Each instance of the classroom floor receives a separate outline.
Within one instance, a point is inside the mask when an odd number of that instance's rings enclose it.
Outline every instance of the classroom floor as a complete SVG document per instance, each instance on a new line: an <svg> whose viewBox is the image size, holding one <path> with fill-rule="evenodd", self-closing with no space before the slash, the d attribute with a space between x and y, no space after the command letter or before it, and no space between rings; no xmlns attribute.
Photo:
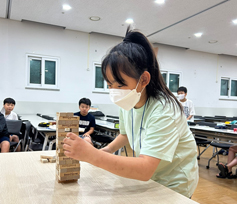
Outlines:
<svg viewBox="0 0 237 204"><path fill-rule="evenodd" d="M216 165L216 160L215 158L211 161L209 169L205 169L209 158L211 157L213 148L209 147L206 152L202 155L200 160L198 161L199 165L199 182L197 187L192 197L192 200L202 204L208 204L212 203L219 204L232 204L237 203L237 179L222 179L216 178L216 174L220 172L219 171ZM226 163L227 159L227 156L220 155L220 162L225 163ZM128 156L132 156L132 151L131 149L128 145L127 148ZM235 175L235 172L236 168L234 168L233 171ZM123 157L125 154L123 151L122 153ZM201 152L202 150L204 148L201 148Z"/></svg>

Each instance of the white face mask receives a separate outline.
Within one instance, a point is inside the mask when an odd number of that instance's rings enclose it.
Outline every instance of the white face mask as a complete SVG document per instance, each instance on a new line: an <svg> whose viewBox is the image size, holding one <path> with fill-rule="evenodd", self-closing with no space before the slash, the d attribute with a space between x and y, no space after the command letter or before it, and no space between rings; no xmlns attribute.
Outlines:
<svg viewBox="0 0 237 204"><path fill-rule="evenodd" d="M128 111L132 109L139 101L141 96L141 94L144 88L142 90L139 94L136 90L139 83L138 81L136 88L132 90L128 89L109 89L110 95L110 97L111 101L120 107ZM140 82L140 79L139 80Z"/></svg>
<svg viewBox="0 0 237 204"><path fill-rule="evenodd" d="M185 98L185 94L179 94L178 96L179 100L183 100Z"/></svg>

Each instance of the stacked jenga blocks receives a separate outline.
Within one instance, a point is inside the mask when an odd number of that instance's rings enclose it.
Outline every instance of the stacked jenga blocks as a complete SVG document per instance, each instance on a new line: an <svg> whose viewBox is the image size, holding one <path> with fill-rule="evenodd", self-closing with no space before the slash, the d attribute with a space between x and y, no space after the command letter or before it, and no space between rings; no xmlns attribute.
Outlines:
<svg viewBox="0 0 237 204"><path fill-rule="evenodd" d="M64 155L63 144L63 140L68 132L72 132L77 135L79 135L79 117L75 117L74 118L73 113L57 113L57 119L56 140L56 179L59 183L66 182L70 182L77 181L80 177L80 165L79 161L70 158Z"/></svg>

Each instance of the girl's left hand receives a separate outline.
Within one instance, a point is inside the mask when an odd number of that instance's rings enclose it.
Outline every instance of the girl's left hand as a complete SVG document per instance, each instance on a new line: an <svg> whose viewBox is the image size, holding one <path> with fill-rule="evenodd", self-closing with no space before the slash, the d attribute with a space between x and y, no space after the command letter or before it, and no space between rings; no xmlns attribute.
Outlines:
<svg viewBox="0 0 237 204"><path fill-rule="evenodd" d="M66 138L63 140L64 144L63 146L64 152L65 155L69 157L77 160L89 162L93 154L93 151L97 150L92 146L92 145L85 141L77 135L73 133L68 133Z"/></svg>

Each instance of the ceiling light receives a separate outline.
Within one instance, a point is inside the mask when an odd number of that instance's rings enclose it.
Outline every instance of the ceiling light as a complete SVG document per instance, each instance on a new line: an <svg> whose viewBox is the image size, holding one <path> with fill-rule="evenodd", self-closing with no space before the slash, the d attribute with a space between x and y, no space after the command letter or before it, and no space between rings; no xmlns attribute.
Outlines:
<svg viewBox="0 0 237 204"><path fill-rule="evenodd" d="M235 24L237 24L237 19L231 21Z"/></svg>
<svg viewBox="0 0 237 204"><path fill-rule="evenodd" d="M155 3L160 4L162 4L166 1L164 0L155 0Z"/></svg>
<svg viewBox="0 0 237 204"><path fill-rule="evenodd" d="M197 37L201 37L202 35L202 33L195 33L194 35Z"/></svg>
<svg viewBox="0 0 237 204"><path fill-rule="evenodd" d="M219 42L216 40L210 40L209 43L212 44Z"/></svg>
<svg viewBox="0 0 237 204"><path fill-rule="evenodd" d="M89 19L92 21L99 21L101 18L97 16L91 16Z"/></svg>
<svg viewBox="0 0 237 204"><path fill-rule="evenodd" d="M132 24L134 22L133 19L130 18L125 21L125 22L129 24Z"/></svg>
<svg viewBox="0 0 237 204"><path fill-rule="evenodd" d="M63 5L63 10L67 11L71 9L72 7L66 4Z"/></svg>

